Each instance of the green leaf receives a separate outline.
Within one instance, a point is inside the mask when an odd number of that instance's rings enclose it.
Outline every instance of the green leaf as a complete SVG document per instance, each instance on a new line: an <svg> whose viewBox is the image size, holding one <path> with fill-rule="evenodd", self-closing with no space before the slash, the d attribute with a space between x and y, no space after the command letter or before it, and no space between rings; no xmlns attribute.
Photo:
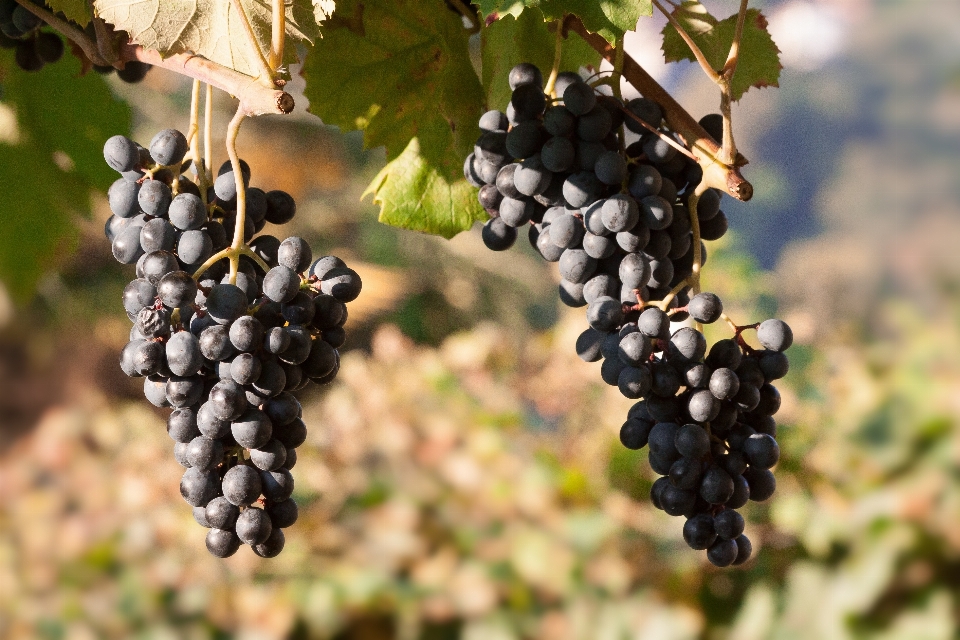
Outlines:
<svg viewBox="0 0 960 640"><path fill-rule="evenodd" d="M128 32L132 40L146 48L157 50L164 56L190 51L245 74L256 77L260 75L260 67L238 14L229 0L194 0L190 2L171 2L167 0L96 0L94 4L98 15L117 28ZM332 0L286 0L286 43L283 63L297 63L296 43L312 43L319 35L318 22L329 16L333 6ZM260 50L265 54L270 51L272 10L271 3L261 0L240 0Z"/></svg>
<svg viewBox="0 0 960 640"><path fill-rule="evenodd" d="M652 0L481 0L479 4L480 10L484 17L494 14L520 16L524 9L539 8L547 20L560 20L567 14L573 14L579 17L588 31L599 34L612 44L627 31L634 30L640 17L652 15Z"/></svg>
<svg viewBox="0 0 960 640"><path fill-rule="evenodd" d="M40 148L27 142L16 146L0 143L0 172L4 179L4 195L0 202L0 247L0 278L15 300L23 302L30 298L40 277L49 271L55 270L61 257L70 253L76 242L77 231L71 212L87 205L88 192L77 188Z"/></svg>
<svg viewBox="0 0 960 640"><path fill-rule="evenodd" d="M736 101L751 87L777 86L782 65L779 59L779 50L768 32L766 19L758 10L749 9L746 14L740 46L738 65L731 84L732 99ZM711 15L701 3L695 0L686 0L680 7L674 10L673 15L703 53L712 68L720 72L725 64L735 35L737 18L736 14L720 21ZM665 60L670 63L683 60L696 61L695 55L673 26L668 23L663 29L663 48Z"/></svg>
<svg viewBox="0 0 960 640"><path fill-rule="evenodd" d="M303 71L307 81L306 96L310 101L309 111L343 130L363 129L366 147L386 146L388 161L407 149L412 138L417 138L422 158L446 180L453 181L461 173L463 160L471 151L479 133L478 122L483 102L482 88L469 59L468 34L459 15L446 9L440 0L351 0L340 3L338 16L325 26L324 35L307 58Z"/></svg>
<svg viewBox="0 0 960 640"><path fill-rule="evenodd" d="M46 5L56 12L63 13L67 19L77 23L84 28L90 22L91 18L86 0L46 0Z"/></svg>
<svg viewBox="0 0 960 640"><path fill-rule="evenodd" d="M553 65L556 40L556 32L551 32L538 9L531 8L516 18L503 16L482 31L482 71L484 91L488 108L504 110L509 102L511 93L507 78L510 69L519 62L530 62L542 69L545 79ZM599 67L600 55L576 34L571 33L561 41L561 70L576 70L583 66Z"/></svg>
<svg viewBox="0 0 960 640"><path fill-rule="evenodd" d="M527 6L536 6L536 0L531 1L519 0L480 0L479 7L481 14L485 17L495 13L500 16L511 15L515 17L519 17Z"/></svg>
<svg viewBox="0 0 960 640"><path fill-rule="evenodd" d="M638 20L642 17L652 15L652 0L646 0L568 0L543 0L538 4L545 17L551 20L560 19L566 14L575 14L580 18L588 31L599 34L612 44L627 31L635 30Z"/></svg>
<svg viewBox="0 0 960 640"><path fill-rule="evenodd" d="M131 119L129 107L114 98L103 78L94 73L80 78L81 64L76 58L67 57L34 73L23 72L14 63L13 52L4 50L0 54L0 93L15 122L0 145L0 173L3 177L4 191L0 203L0 278L17 300L23 301L32 293L37 281L44 273L55 269L76 241L75 216L88 210L91 189L106 189L117 176L104 162L102 152L103 141L113 134L129 132Z"/></svg>
<svg viewBox="0 0 960 640"><path fill-rule="evenodd" d="M478 202L475 189L463 179L448 181L420 154L420 143L415 137L397 158L388 163L374 179L365 191L362 197L372 194L374 203L381 206L379 221L397 227L442 236L449 239L458 233L468 229L477 221L484 221L489 217Z"/></svg>
<svg viewBox="0 0 960 640"><path fill-rule="evenodd" d="M40 72L30 73L21 72L11 63L2 81L5 97L17 114L18 126L25 132L32 144L40 148L51 158L56 153L62 166L72 166L71 172L89 188L104 190L119 176L103 160L103 144L106 139L119 133L126 134L131 127L131 114L129 106L115 97L102 77L92 73L80 78L81 62L72 56L66 56L55 64L46 65Z"/></svg>

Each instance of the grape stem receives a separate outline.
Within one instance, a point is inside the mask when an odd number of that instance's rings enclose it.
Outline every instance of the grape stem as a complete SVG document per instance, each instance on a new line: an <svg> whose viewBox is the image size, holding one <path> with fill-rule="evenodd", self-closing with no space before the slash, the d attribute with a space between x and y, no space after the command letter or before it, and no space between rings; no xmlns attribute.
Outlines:
<svg viewBox="0 0 960 640"><path fill-rule="evenodd" d="M679 283L674 287L670 291L662 300L655 304L662 311L666 313L670 304L678 293L690 285L690 279L686 278Z"/></svg>
<svg viewBox="0 0 960 640"><path fill-rule="evenodd" d="M234 235L232 243L229 247L217 253L207 260L192 276L197 281L203 273L217 262L223 259L228 259L230 263L229 284L235 285L241 256L246 256L255 262L265 273L271 269L244 241L244 235L246 215L246 188L236 148L236 142L239 135L239 129L246 115L241 106L229 123L226 136L226 147L234 177L237 196L237 204Z"/></svg>
<svg viewBox="0 0 960 640"><path fill-rule="evenodd" d="M556 27L555 52L552 69L544 90L545 94L552 98L558 98L555 91L556 82L559 72L559 68L561 63L562 51L563 31L560 24L557 22Z"/></svg>
<svg viewBox="0 0 960 640"><path fill-rule="evenodd" d="M756 349L747 344L742 335L743 332L748 329L755 329L759 327L761 323L754 323L746 325L738 325L725 313L721 313L720 318L725 321L734 332L735 338L739 346L748 354L756 351Z"/></svg>
<svg viewBox="0 0 960 640"><path fill-rule="evenodd" d="M239 130L245 116L242 110L238 109L228 126L226 137L226 147L234 177L236 192L236 214L234 236L231 248L235 251L230 257L230 263L229 284L235 285L239 264L240 250L246 246L244 241L246 212L246 187L236 148L236 141L239 135Z"/></svg>
<svg viewBox="0 0 960 640"><path fill-rule="evenodd" d="M625 107L621 107L621 111L627 116L656 135L665 142L680 152L696 162L700 161L692 152L668 135L646 122L634 113Z"/></svg>
<svg viewBox="0 0 960 640"><path fill-rule="evenodd" d="M704 174L703 181L708 187L717 188L742 201L748 201L753 196L753 186L741 175L740 166L747 164L747 159L738 153L734 163L725 163L720 160L721 147L685 109L630 56L624 52L623 77L643 95L657 103L663 110L666 121L670 129L682 136L697 158ZM589 32L580 19L568 14L564 19L563 27L566 32L574 31L603 57L612 63L616 61L617 52L602 36Z"/></svg>
<svg viewBox="0 0 960 640"><path fill-rule="evenodd" d="M285 39L285 5L284 0L272 0L272 30L271 47L269 61L269 67L274 70L279 69L283 63Z"/></svg>
<svg viewBox="0 0 960 640"><path fill-rule="evenodd" d="M702 181L696 188L693 194L688 198L687 203L688 212L690 219L693 248L693 259L691 277L690 277L694 295L700 293L700 275L702 267L702 256L701 235L697 210L700 197L709 187Z"/></svg>
<svg viewBox="0 0 960 640"><path fill-rule="evenodd" d="M210 84L205 84L204 130L204 163L207 171L208 185L212 180L212 143L213 89ZM205 192L203 197L206 198Z"/></svg>
<svg viewBox="0 0 960 640"><path fill-rule="evenodd" d="M193 160L196 170L199 184L200 196L206 211L207 203L207 193L208 187L207 170L201 152L201 141L199 121L200 103L200 91L202 82L194 79L191 96L190 124L187 137L190 144L190 154Z"/></svg>

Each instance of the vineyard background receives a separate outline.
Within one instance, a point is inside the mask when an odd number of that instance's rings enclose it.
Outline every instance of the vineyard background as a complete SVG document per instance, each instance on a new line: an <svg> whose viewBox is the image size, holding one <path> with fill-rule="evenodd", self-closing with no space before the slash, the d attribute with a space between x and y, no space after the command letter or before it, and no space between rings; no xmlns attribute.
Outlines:
<svg viewBox="0 0 960 640"><path fill-rule="evenodd" d="M381 152L361 152L359 138L325 129L310 115L262 118L246 124L239 147L262 187L288 189L301 203L294 230L318 248L345 256L364 278L338 383L302 394L311 432L294 473L301 514L280 557L266 562L245 551L224 562L210 556L176 486L180 475L160 413L146 405L115 363L128 329L118 300L125 280L101 234L108 210L101 194L55 270L41 276L36 297L17 306L5 295L0 314L0 638L338 638L347 639L678 638L952 638L960 627L960 487L956 471L960 456L960 180L960 9L954 3L824 2L763 2L786 65L779 90L751 92L743 100L734 126L758 195L747 205L724 201L733 232L710 255L704 286L721 294L735 320L784 317L797 334L779 416L783 453L774 500L747 508L748 530L758 557L742 570L714 570L681 542L680 523L653 509L646 497L653 476L643 454L622 449L615 436L629 403L572 352L584 313L558 305L550 269L522 250L494 256L483 248L477 228L449 242L385 227L359 193L384 161ZM110 85L134 110L134 134L142 141L166 125L184 127L190 88L181 78L154 71L141 86ZM687 65L662 78L697 117L715 108L715 96L697 68ZM642 21L636 46L655 41L660 20ZM0 131L8 158L11 124L7 118ZM225 126L231 103L224 97L218 123ZM7 237L0 252L16 253Z"/></svg>

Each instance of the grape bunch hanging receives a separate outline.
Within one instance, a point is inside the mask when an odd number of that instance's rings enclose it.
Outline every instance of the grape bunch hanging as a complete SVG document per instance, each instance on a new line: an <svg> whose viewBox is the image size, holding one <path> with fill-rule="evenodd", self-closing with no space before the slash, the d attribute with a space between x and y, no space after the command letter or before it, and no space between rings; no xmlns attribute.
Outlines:
<svg viewBox="0 0 960 640"><path fill-rule="evenodd" d="M492 218L482 228L483 244L495 251L510 249L525 226L532 246L546 261L559 263L559 297L568 307L585 307L589 327L577 338L576 353L587 362L601 361L601 379L636 401L619 433L622 444L635 451L649 445L649 464L661 477L652 485L651 502L672 516L685 516L684 539L692 549L706 550L709 561L719 567L744 563L753 551L738 510L750 500L765 501L775 492L775 479L770 469L779 461L775 416L781 400L773 382L787 374L792 332L780 319L739 327L726 317L718 295L699 291L699 270L708 256L703 242L721 238L729 226L718 190L698 189L703 173L678 136L664 128L662 107L644 96L626 102L598 92L575 72L561 72L545 89L541 70L524 62L510 70L508 81L513 94L505 112L490 110L480 118L481 135L464 165L464 177L479 190L477 198ZM698 324L727 322L735 335L709 346ZM722 138L722 117L713 113L699 123L716 139ZM742 333L754 328L762 349L750 347ZM693 318L698 327L671 325ZM626 131L640 138L625 146Z"/></svg>
<svg viewBox="0 0 960 640"><path fill-rule="evenodd" d="M112 215L104 228L115 258L122 264L136 265L136 276L123 291L123 305L132 324L129 341L120 354L120 366L127 376L144 379L144 395L155 407L172 408L167 425L176 460L186 469L179 487L197 522L208 529L206 547L214 556L229 557L244 543L261 557L275 557L284 547L284 530L298 519L292 470L307 432L298 400L291 394L310 383L327 384L338 374L348 304L361 293L361 277L336 256L314 257L303 238L259 235L267 223L282 225L293 219L297 208L290 194L249 187L250 168L240 160L246 215L238 215L237 179L228 161L206 193L184 173L189 167L187 139L180 131L169 129L157 133L147 149L122 135L108 139L103 150L107 163L122 175L107 192ZM241 219L234 257L219 253L228 247Z"/></svg>

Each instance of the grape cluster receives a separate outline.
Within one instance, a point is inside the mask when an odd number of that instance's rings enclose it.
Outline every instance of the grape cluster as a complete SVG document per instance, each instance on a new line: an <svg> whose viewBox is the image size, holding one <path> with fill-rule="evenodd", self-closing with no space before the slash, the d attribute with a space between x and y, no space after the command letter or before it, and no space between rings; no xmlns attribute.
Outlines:
<svg viewBox="0 0 960 640"><path fill-rule="evenodd" d="M705 241L720 239L728 229L719 191L707 188L695 201L699 249L695 246L690 203L703 175L700 166L680 150L684 140L664 128L661 105L643 96L625 103L613 96L599 94L575 72L557 74L552 101L544 91L541 71L525 62L510 70L511 101L505 112L490 110L480 118L481 135L464 165L464 177L479 190L478 199L492 218L482 227L483 244L498 252L513 247L521 227L527 226L530 244L547 261L559 263L561 301L572 307L586 307L589 327L578 338L576 348L582 360L601 363L601 379L637 401L621 431L621 442L633 450L650 444L650 465L661 477L653 486L651 501L669 514L687 516L683 537L694 549L707 549L709 561L719 566L743 563L752 553L738 510L750 499L761 501L771 496L776 483L770 470L779 457L774 417L781 401L773 382L787 373L785 350L793 340L789 327L778 319L755 325L763 350L752 349L740 334L748 327L735 327L735 338L717 342L708 351L705 336L692 326L671 330L671 322L713 323L722 317L722 303L714 293L694 293L689 285L697 256L701 265L707 260ZM712 113L700 123L715 138L721 137L722 118ZM639 138L625 146L628 135Z"/></svg>
<svg viewBox="0 0 960 640"><path fill-rule="evenodd" d="M41 70L46 64L54 63L62 58L65 48L63 40L57 33L41 30L44 21L13 0L0 0L0 48L15 49L15 62L24 71L33 72ZM116 72L119 78L128 83L136 83L143 79L152 66L146 63L134 60L126 63L123 69L117 70L110 66L94 66L95 70L102 74ZM95 41L96 37L92 21L85 29L86 35ZM57 13L58 17L80 30L79 25L67 19L62 13ZM39 6L49 11L53 10L43 2L34 2Z"/></svg>
<svg viewBox="0 0 960 640"><path fill-rule="evenodd" d="M196 184L181 173L188 142L181 132L169 128L156 134L147 150L122 135L109 139L104 148L105 161L122 175L109 189L110 218L105 229L118 262L136 265L136 278L123 289L123 305L133 325L129 341L120 354L120 366L127 376L144 378L144 395L155 407L172 407L167 426L176 459L186 469L179 487L200 525L209 528L205 545L214 556L229 557L245 542L261 557L275 557L284 547L284 530L298 518L290 470L297 461L296 449L308 435L299 402L291 393L312 382L325 385L336 377L340 364L338 349L345 341L346 304L360 295L361 278L336 256L315 258L303 238L260 235L247 245L259 261L242 254L236 273L231 274L229 256L216 260L213 253L225 248L237 222L237 194L232 170L227 162L205 200ZM245 188L247 241L267 223L283 224L295 217L295 202L288 193ZM244 184L249 183L249 168L241 161ZM190 273L201 270L198 283Z"/></svg>
<svg viewBox="0 0 960 640"><path fill-rule="evenodd" d="M23 71L38 71L47 64L57 62L64 54L64 44L60 36L55 33L40 30L42 20L13 0L0 0L0 47L11 49L15 49L15 61Z"/></svg>

